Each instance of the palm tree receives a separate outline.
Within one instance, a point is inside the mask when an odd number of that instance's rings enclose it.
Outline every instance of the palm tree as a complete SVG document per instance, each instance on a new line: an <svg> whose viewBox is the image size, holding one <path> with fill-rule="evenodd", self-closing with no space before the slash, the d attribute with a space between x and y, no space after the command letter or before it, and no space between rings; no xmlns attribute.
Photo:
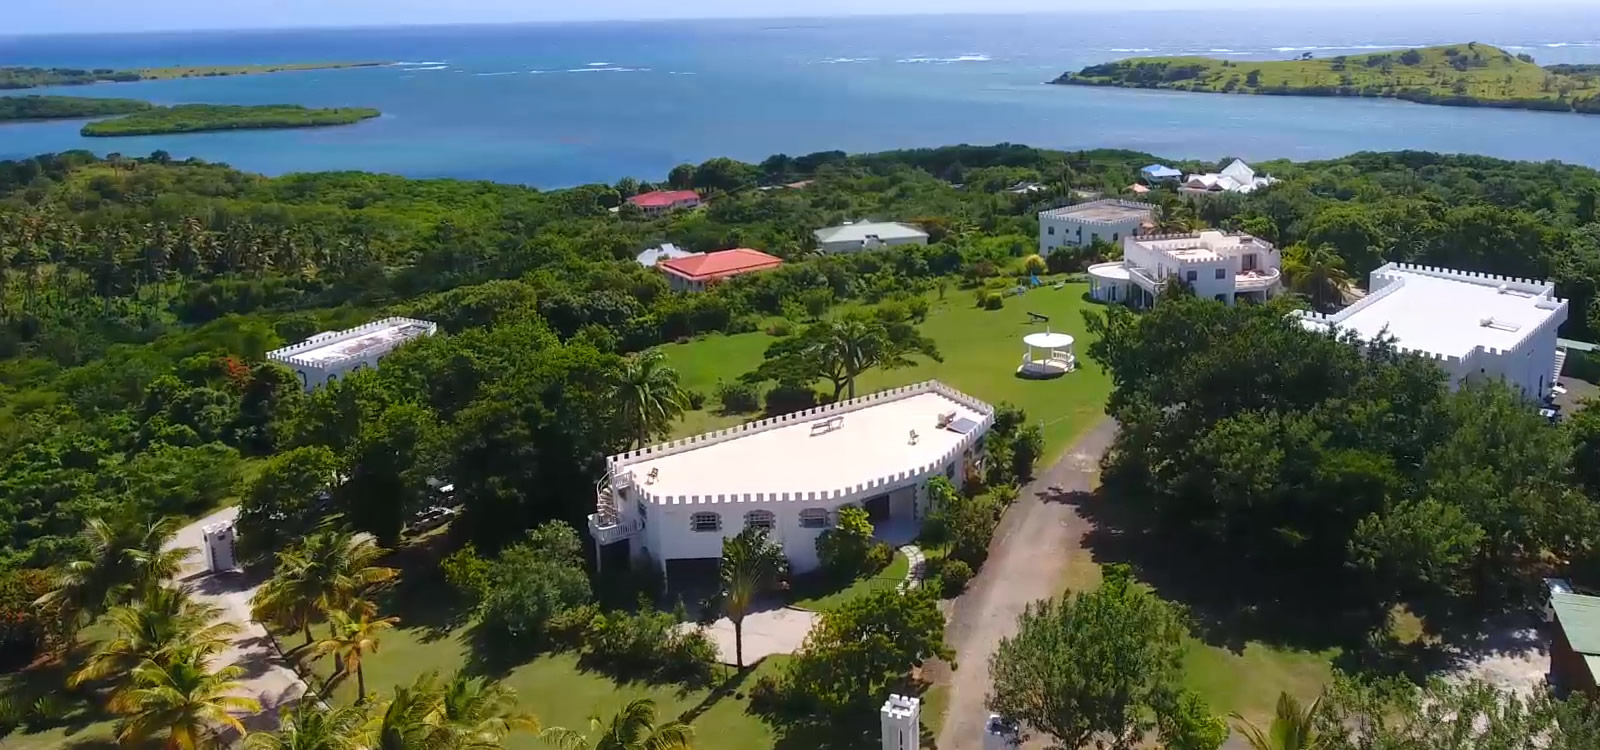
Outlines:
<svg viewBox="0 0 1600 750"><path fill-rule="evenodd" d="M765 529L751 527L730 538L725 538L719 568L722 587L723 608L735 629L736 665L742 669L742 624L756 597L775 585L786 569L787 562L781 546L773 542Z"/></svg>
<svg viewBox="0 0 1600 750"><path fill-rule="evenodd" d="M562 750L692 750L693 729L689 725L675 721L659 726L655 725L656 712L654 701L647 699L638 699L631 702L605 723L598 715L590 717L590 737L571 729L553 727L542 733L541 738Z"/></svg>
<svg viewBox="0 0 1600 750"><path fill-rule="evenodd" d="M79 536L88 552L82 557L67 563L59 574L56 587L36 601L41 607L60 606L69 626L81 625L103 613L107 608L126 602L132 596L177 574L186 558L194 552L193 548L166 548L182 522L178 518L166 517L146 523L115 525L100 518L89 518Z"/></svg>
<svg viewBox="0 0 1600 750"><path fill-rule="evenodd" d="M246 749L251 750L361 750L365 747L361 735L363 728L367 725L368 717L362 709L350 706L323 708L318 700L301 700L293 708L287 707L280 711L279 726L277 732L250 734L246 740Z"/></svg>
<svg viewBox="0 0 1600 750"><path fill-rule="evenodd" d="M357 539L349 532L332 529L322 529L308 537L299 545L279 553L275 575L252 599L252 617L290 629L304 630L307 646L313 641L310 625L330 613L362 607L368 615L374 614L366 597L379 587L393 580L399 572L395 569L375 564L387 552L369 539Z"/></svg>
<svg viewBox="0 0 1600 750"><path fill-rule="evenodd" d="M1322 750L1330 746L1328 739L1316 733L1315 720L1320 703L1320 697L1304 708L1293 696L1283 691L1278 699L1274 717L1266 733L1235 712L1230 716L1238 722L1237 727L1253 750Z"/></svg>
<svg viewBox="0 0 1600 750"><path fill-rule="evenodd" d="M1204 228L1204 224L1195 213L1193 207L1185 202L1167 202L1156 209L1152 218L1153 223L1157 234L1183 234L1197 231Z"/></svg>
<svg viewBox="0 0 1600 750"><path fill-rule="evenodd" d="M373 750L431 750L448 747L448 734L440 727L442 696L435 673L430 672L422 675L409 687L397 686L392 697L373 718L363 738L366 748Z"/></svg>
<svg viewBox="0 0 1600 750"><path fill-rule="evenodd" d="M614 396L621 407L624 423L638 448L647 445L652 435L659 435L669 430L672 422L682 414L688 401L687 395L679 384L678 372L666 364L665 355L658 349L649 349L626 360L613 388Z"/></svg>
<svg viewBox="0 0 1600 750"><path fill-rule="evenodd" d="M84 683L114 676L126 679L133 669L146 662L163 665L191 656L202 658L210 656L226 648L229 637L241 631L237 624L219 620L223 614L221 608L193 600L184 589L155 586L132 604L115 607L106 616L118 635L101 644L80 669L69 677L67 685L74 688Z"/></svg>
<svg viewBox="0 0 1600 750"><path fill-rule="evenodd" d="M235 680L244 673L238 666L226 666L212 673L205 666L205 656L190 654L165 666L148 660L132 671L130 687L114 696L110 705L113 711L125 716L118 735L119 745L138 746L165 734L162 746L168 750L195 750L226 746L216 735L219 730L230 729L244 735L246 730L232 713L254 713L262 709L255 699L237 695L243 686Z"/></svg>
<svg viewBox="0 0 1600 750"><path fill-rule="evenodd" d="M539 722L534 716L516 711L517 696L511 688L458 674L441 691L440 718L445 728L454 738L452 745L457 748L498 748L501 740L512 730L539 732Z"/></svg>
<svg viewBox="0 0 1600 750"><path fill-rule="evenodd" d="M1314 308L1320 311L1328 310L1343 299L1343 295L1351 287L1351 280L1346 272L1343 261L1331 244L1324 244L1314 247L1298 244L1285 249L1283 256L1282 270L1291 289L1310 298Z"/></svg>
<svg viewBox="0 0 1600 750"><path fill-rule="evenodd" d="M325 654L334 655L341 668L336 675L348 675L353 669L358 679L358 704L365 701L366 695L364 678L363 659L367 653L377 653L379 646L379 634L394 627L399 619L395 617L373 618L366 607L357 606L351 611L335 611L330 614L330 637L318 642L313 648L313 653L318 656Z"/></svg>

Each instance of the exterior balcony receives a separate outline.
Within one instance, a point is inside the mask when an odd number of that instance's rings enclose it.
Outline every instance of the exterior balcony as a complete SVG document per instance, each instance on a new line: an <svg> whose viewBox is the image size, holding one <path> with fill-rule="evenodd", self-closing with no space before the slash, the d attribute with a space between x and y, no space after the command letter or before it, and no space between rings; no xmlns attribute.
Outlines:
<svg viewBox="0 0 1600 750"><path fill-rule="evenodd" d="M608 514L595 513L588 516L588 524L591 534L597 545L602 546L629 539L640 533L643 528L642 520L637 518L622 518Z"/></svg>
<svg viewBox="0 0 1600 750"><path fill-rule="evenodd" d="M1249 292L1276 289L1281 282L1281 273L1279 269L1273 268L1241 272L1235 276L1235 289L1239 292Z"/></svg>

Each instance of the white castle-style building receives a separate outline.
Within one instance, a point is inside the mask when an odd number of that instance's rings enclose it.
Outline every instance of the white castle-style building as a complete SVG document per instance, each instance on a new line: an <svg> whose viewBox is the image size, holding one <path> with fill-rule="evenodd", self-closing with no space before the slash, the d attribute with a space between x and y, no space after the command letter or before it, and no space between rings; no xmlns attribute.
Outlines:
<svg viewBox="0 0 1600 750"><path fill-rule="evenodd" d="M1394 337L1398 348L1435 361L1449 376L1453 387L1466 380L1503 378L1530 398L1542 399L1557 379L1566 354L1557 345L1557 329L1568 318L1568 301L1554 297L1554 283L1392 262L1371 272L1367 296L1334 314L1297 313L1303 325L1312 330L1351 330L1367 341L1383 333Z"/></svg>
<svg viewBox="0 0 1600 750"><path fill-rule="evenodd" d="M1197 296L1231 303L1247 298L1260 303L1282 292L1281 255L1278 249L1269 243L1246 234L1209 230L1193 234L1153 235L1123 239L1123 260L1092 265L1088 269L1091 297L1108 302L1120 302L1139 307L1149 307L1169 281L1176 279L1188 285Z"/></svg>
<svg viewBox="0 0 1600 750"><path fill-rule="evenodd" d="M633 563L658 565L664 575L673 561L714 561L721 557L722 541L750 527L766 528L784 549L792 570L804 573L817 567L816 538L835 524L839 510L849 505L866 510L880 533L893 527L913 534L930 507L925 484L939 475L962 487L968 468L980 465L981 440L994 421L993 407L936 381L928 381L612 456L597 490L597 509L587 520L597 547L597 562L608 545L625 543Z"/></svg>
<svg viewBox="0 0 1600 750"><path fill-rule="evenodd" d="M1137 234L1152 218L1155 207L1150 204L1114 199L1103 199L1047 210L1039 213L1039 253L1044 256L1063 247L1086 247L1098 240L1114 244Z"/></svg>
<svg viewBox="0 0 1600 750"><path fill-rule="evenodd" d="M266 359L283 364L297 373L305 390L309 392L358 370L376 366L384 356L408 341L436 333L437 325L431 322L401 317L390 317L342 331L321 333L297 344L269 352Z"/></svg>

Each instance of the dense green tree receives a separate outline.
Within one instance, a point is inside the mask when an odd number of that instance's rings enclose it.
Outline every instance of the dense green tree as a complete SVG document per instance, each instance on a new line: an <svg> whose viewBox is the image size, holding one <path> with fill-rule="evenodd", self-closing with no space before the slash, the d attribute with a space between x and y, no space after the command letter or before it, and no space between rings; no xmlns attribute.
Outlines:
<svg viewBox="0 0 1600 750"><path fill-rule="evenodd" d="M944 618L938 607L937 594L927 587L903 592L885 588L848 601L823 616L772 688L784 696L790 720L844 729L860 726L864 717L870 717L888 689L931 658L951 658L952 654L944 642Z"/></svg>
<svg viewBox="0 0 1600 750"><path fill-rule="evenodd" d="M479 621L494 645L506 648L535 648L539 646L551 617L592 600L592 593L582 559L582 544L575 531L564 523L551 522L530 531L524 542L506 547L488 569L489 588L479 608Z"/></svg>
<svg viewBox="0 0 1600 750"><path fill-rule="evenodd" d="M110 679L125 681L138 666L147 663L165 665L190 655L213 656L229 645L229 637L241 631L235 623L220 620L223 611L215 606L194 601L186 590L157 585L148 589L130 604L113 607L105 617L117 635L99 643L80 668L68 677L68 687L75 687L82 683Z"/></svg>
<svg viewBox="0 0 1600 750"><path fill-rule="evenodd" d="M1157 716L1181 702L1185 626L1171 606L1135 584L1125 567L1110 566L1099 589L1071 594L1060 602L1044 600L1031 604L1018 619L1018 635L1003 639L988 663L993 687L988 697L988 707L1051 737L1061 747L1080 748L1097 739L1118 750L1136 747L1145 735L1162 727Z"/></svg>
<svg viewBox="0 0 1600 750"><path fill-rule="evenodd" d="M359 436L351 447L346 463L350 469L348 479L338 489L339 498L355 528L374 534L379 545L394 546L407 519L425 505L429 488L426 480L435 476L443 464L444 431L437 417L427 407L409 403L391 405L372 420L363 423Z"/></svg>
<svg viewBox="0 0 1600 750"><path fill-rule="evenodd" d="M244 746L250 750L363 750L362 736L369 720L362 708L351 706L324 707L316 700L303 700L279 709L277 730L270 732L255 732L246 737Z"/></svg>
<svg viewBox="0 0 1600 750"><path fill-rule="evenodd" d="M237 523L240 551L245 557L264 557L284 548L295 540L304 538L332 512L332 492L338 484L344 464L333 452L324 446L305 446L273 456L260 471L241 503Z"/></svg>

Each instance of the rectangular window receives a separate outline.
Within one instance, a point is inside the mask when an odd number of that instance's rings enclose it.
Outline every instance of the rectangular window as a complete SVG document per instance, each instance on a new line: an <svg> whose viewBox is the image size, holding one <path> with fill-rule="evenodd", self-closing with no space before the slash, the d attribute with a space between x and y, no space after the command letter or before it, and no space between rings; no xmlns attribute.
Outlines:
<svg viewBox="0 0 1600 750"><path fill-rule="evenodd" d="M1192 270L1186 272L1186 281L1191 282L1195 282L1197 279L1197 272Z"/></svg>
<svg viewBox="0 0 1600 750"><path fill-rule="evenodd" d="M1113 233L1112 237L1111 242L1114 243L1118 242L1120 238L1118 233Z"/></svg>
<svg viewBox="0 0 1600 750"><path fill-rule="evenodd" d="M1215 279L1224 279L1226 274L1225 269L1219 268L1215 270Z"/></svg>
<svg viewBox="0 0 1600 750"><path fill-rule="evenodd" d="M1053 226L1049 226L1048 229L1048 234L1052 236L1055 235L1055 227Z"/></svg>

